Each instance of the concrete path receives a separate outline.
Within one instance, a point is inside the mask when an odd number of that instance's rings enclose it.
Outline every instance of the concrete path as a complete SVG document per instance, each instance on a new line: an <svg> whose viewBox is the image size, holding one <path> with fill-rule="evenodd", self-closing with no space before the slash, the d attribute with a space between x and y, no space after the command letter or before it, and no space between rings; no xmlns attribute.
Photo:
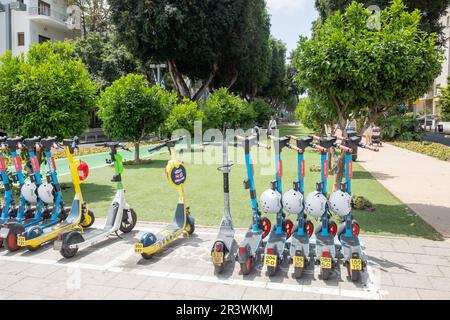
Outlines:
<svg viewBox="0 0 450 320"><path fill-rule="evenodd" d="M234 300L257 299L311 299L316 300L327 299L450 299L450 240L438 242L419 239L375 237L362 236L362 240L369 260L368 272L364 274L362 283L352 283L347 279L345 270L341 267L331 279L325 282L318 278L318 268L309 267L301 280L292 279L292 269L286 263L275 277L269 278L260 263L249 276L241 276L238 263L229 263L223 275L215 276L210 260L210 249L218 229L198 227L195 234L188 239L180 239L150 260L144 260L133 252L132 247L144 230L156 231L161 229L161 224L138 224L136 230L120 239L115 237L79 253L74 259L65 260L48 245L35 252L6 253L3 248L0 252L0 299L217 299ZM238 229L236 239L241 242L244 231Z"/></svg>
<svg viewBox="0 0 450 320"><path fill-rule="evenodd" d="M424 155L393 146L385 143L378 153L360 149L359 154L358 162L392 193L444 236L450 238L450 162L443 161Z"/></svg>

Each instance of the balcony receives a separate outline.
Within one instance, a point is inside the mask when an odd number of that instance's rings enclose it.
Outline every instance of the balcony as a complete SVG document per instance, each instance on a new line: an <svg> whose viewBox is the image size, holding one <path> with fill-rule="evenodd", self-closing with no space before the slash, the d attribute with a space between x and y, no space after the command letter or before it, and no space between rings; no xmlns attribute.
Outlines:
<svg viewBox="0 0 450 320"><path fill-rule="evenodd" d="M29 19L33 21L47 26L56 28L62 30L67 30L66 22L68 18L67 15L61 13L54 10L50 9L50 7L29 7Z"/></svg>

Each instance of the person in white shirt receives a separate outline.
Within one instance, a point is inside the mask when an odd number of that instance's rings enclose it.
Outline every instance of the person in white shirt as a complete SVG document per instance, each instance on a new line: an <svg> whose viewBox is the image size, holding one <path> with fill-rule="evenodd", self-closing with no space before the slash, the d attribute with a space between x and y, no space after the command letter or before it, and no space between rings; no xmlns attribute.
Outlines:
<svg viewBox="0 0 450 320"><path fill-rule="evenodd" d="M269 122L268 126L269 134L273 134L274 132L277 128L277 123L274 116L272 116L270 121Z"/></svg>

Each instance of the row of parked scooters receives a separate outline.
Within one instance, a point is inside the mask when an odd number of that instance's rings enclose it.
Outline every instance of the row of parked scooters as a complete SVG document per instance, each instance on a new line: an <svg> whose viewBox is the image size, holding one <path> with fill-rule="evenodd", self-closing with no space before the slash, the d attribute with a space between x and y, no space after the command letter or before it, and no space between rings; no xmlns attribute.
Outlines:
<svg viewBox="0 0 450 320"><path fill-rule="evenodd" d="M275 274L286 256L293 265L295 278L300 278L308 264L312 261L320 267L320 275L323 280L328 279L342 258L351 280L357 282L368 264L358 238L360 227L352 216L351 196L352 178L352 152L359 147L375 151L379 149L361 144L361 137L354 135L347 138L310 136L301 138L293 136L278 137L270 136L275 149L275 179L271 184L270 188L261 194L260 205L264 212L275 215L275 223L273 227L269 217L261 215L256 192L253 167L250 154L252 147L271 148L259 142L259 131L256 127L255 134L247 137L237 137L237 142L225 139L222 143L223 151L223 164L219 169L224 175L224 213L218 235L211 249L212 262L217 273L221 273L227 261L231 262L238 260L242 274L246 275L250 273L257 260L261 258L270 276ZM230 145L243 147L245 151L245 160L248 178L244 181L244 187L250 191L252 222L243 240L237 247L229 202L229 175L232 165L228 159L228 149ZM345 153L345 180L339 191L332 192L327 201L327 181L329 170L328 152L329 148L337 148ZM316 190L304 197L304 188L305 166L304 153L307 148L311 148L321 153L321 181L317 183ZM283 168L282 161L282 151L286 148L298 153L298 178L293 183L293 188L283 194L282 189ZM307 214L321 221L315 229L311 221L307 218ZM342 219L342 223L339 227L332 219L332 212ZM296 215L297 218L295 224L286 217L286 213ZM313 234L315 235L315 244L313 253L311 241ZM340 247L335 242L336 235L340 243Z"/></svg>

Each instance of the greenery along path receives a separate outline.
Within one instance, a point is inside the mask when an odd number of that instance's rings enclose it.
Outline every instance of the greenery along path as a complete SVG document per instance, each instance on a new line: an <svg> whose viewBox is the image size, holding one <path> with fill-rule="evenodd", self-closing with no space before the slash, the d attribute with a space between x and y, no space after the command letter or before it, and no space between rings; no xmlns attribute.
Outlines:
<svg viewBox="0 0 450 320"><path fill-rule="evenodd" d="M373 202L376 208L375 212L365 212L355 211L355 216L361 225L363 233L372 234L412 236L434 239L440 238L438 233L391 194L357 163L354 167L354 180L353 189L355 195L361 195ZM168 183L164 174L164 168L169 158L168 153L155 156L151 162L137 166L127 165L123 176L127 200L136 211L140 220L171 222L177 200L177 192ZM220 164L213 163L203 164L190 163L193 156L199 157L207 155L216 150L217 159L221 160L221 149L208 147L203 154L199 152L183 154L184 161L188 162L188 179L186 187L187 200L198 224L203 225L218 226L223 213L222 174L216 169ZM242 149L231 149L230 159L235 159L230 178L231 206L235 227L245 227L249 226L251 212L248 191L243 188L242 182L246 176ZM88 180L82 187L83 195L97 217L105 217L115 191L115 184L110 181L114 170L110 167L103 167L92 171ZM252 155L255 163L256 186L258 196L269 187L271 181L274 180L273 155L271 151L253 149ZM290 150L283 151L284 169L283 189L287 191L297 177L296 154ZM306 193L313 191L316 183L320 178L319 172L310 172L311 166L318 166L320 162L319 154L310 150L306 152ZM294 134L303 135L307 132L296 127L282 127L281 134ZM73 196L72 188L65 192L66 203L69 204ZM70 176L61 176L61 182L70 183Z"/></svg>

